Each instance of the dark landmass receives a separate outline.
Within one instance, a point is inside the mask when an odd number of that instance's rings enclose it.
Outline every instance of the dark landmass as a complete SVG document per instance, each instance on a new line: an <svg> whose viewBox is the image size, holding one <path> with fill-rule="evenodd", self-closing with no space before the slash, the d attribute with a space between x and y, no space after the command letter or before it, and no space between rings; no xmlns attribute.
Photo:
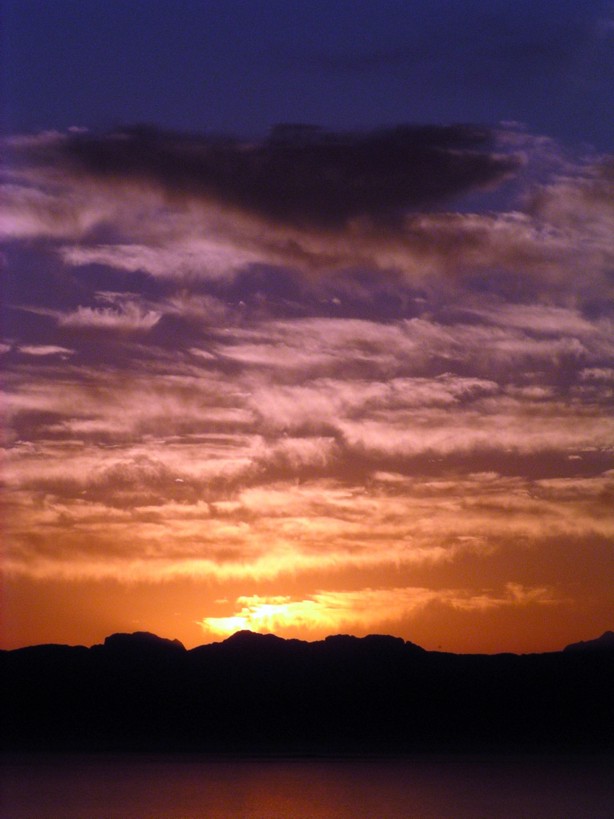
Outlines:
<svg viewBox="0 0 614 819"><path fill-rule="evenodd" d="M459 655L427 651L400 638L374 635L363 638L336 636L312 643L241 631L222 642L187 650L181 643L140 632L113 635L94 647L45 645L0 652L3 721L1 749L8 751L195 751L211 753L308 754L451 752L614 752L614 633L608 632L598 639L569 646L563 651L539 654Z"/></svg>
<svg viewBox="0 0 614 819"><path fill-rule="evenodd" d="M564 651L568 652L573 651L595 651L599 650L610 651L614 650L614 631L606 631L602 636L596 639L587 641L582 641L571 644L565 647Z"/></svg>

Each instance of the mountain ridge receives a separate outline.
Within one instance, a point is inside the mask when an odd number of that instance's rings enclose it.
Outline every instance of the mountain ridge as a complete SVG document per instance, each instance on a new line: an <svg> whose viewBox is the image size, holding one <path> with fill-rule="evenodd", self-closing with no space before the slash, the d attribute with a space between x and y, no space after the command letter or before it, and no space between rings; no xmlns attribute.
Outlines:
<svg viewBox="0 0 614 819"><path fill-rule="evenodd" d="M123 651L131 646L152 649L165 647L172 650L199 651L208 647L227 644L251 646L258 644L261 648L265 644L317 645L343 641L347 643L386 642L391 645L403 645L409 649L432 654L444 654L454 656L499 656L503 655L524 656L576 651L605 650L614 650L614 631L608 629L599 637L568 644L561 649L539 652L517 652L503 651L494 653L470 652L444 652L440 650L428 650L411 641L392 635L373 633L360 637L341 633L329 635L322 639L313 641L302 640L297 638L284 638L269 632L257 632L247 629L240 629L222 640L198 645L188 649L178 639L162 637L152 632L139 630L134 632L115 632L104 638L103 642L87 646L80 644L46 643L36 644L9 649L0 649L0 653L19 651L49 647L82 648L87 650L104 648Z"/></svg>
<svg viewBox="0 0 614 819"><path fill-rule="evenodd" d="M285 640L274 635L241 631L222 641L187 649L181 643L146 632L118 633L93 646L39 645L0 653L1 740L4 751L136 751L286 754L460 752L614 751L614 654L608 632L581 648L536 654L456 654L428 651L410 642L387 635L333 635L320 641Z"/></svg>

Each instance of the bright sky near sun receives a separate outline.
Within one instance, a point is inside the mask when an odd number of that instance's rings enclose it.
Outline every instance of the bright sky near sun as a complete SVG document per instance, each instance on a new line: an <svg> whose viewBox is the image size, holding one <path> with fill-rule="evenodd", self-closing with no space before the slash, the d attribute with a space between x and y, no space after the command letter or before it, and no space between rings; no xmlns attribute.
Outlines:
<svg viewBox="0 0 614 819"><path fill-rule="evenodd" d="M244 628L309 639L336 633L390 632L430 648L464 651L545 650L595 636L614 624L614 117L614 10L608 2L398 2L151 0L7 0L2 34L2 231L5 263L0 351L4 376L3 647L49 642L93 644L114 631L149 630L196 646Z"/></svg>

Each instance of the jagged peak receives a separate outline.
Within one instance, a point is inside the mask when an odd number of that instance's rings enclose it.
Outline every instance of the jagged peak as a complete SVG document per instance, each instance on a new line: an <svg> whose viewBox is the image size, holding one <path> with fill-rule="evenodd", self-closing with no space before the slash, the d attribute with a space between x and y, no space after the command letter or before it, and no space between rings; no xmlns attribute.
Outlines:
<svg viewBox="0 0 614 819"><path fill-rule="evenodd" d="M138 631L130 633L115 633L105 638L104 643L105 648L114 650L117 649L121 650L137 648L138 649L170 649L178 651L185 651L185 647L179 640L175 639L164 638L150 632L144 631Z"/></svg>

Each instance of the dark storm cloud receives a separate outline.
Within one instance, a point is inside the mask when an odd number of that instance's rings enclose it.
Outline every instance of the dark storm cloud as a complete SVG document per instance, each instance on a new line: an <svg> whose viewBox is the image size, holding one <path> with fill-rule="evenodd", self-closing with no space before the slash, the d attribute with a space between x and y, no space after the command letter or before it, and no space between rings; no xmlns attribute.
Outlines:
<svg viewBox="0 0 614 819"><path fill-rule="evenodd" d="M229 139L184 135L141 126L102 136L74 134L58 145L62 158L79 171L103 178L144 181L160 186L168 196L204 198L260 216L273 222L333 229L358 216L387 221L408 210L436 206L474 189L499 183L518 167L519 159L494 153L492 135L488 129L465 125L439 126L403 126L366 133L335 133L305 125L277 125L265 142L248 144Z"/></svg>

